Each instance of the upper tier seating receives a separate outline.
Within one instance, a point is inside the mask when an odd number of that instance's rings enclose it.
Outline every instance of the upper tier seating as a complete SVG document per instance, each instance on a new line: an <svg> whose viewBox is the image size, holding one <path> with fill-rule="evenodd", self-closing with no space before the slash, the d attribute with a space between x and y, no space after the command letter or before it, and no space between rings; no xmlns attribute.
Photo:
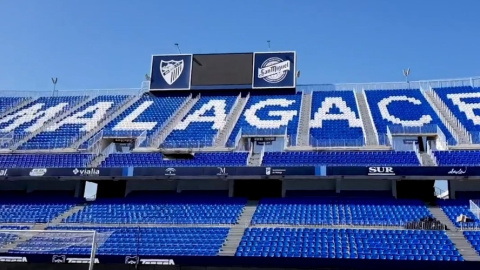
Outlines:
<svg viewBox="0 0 480 270"><path fill-rule="evenodd" d="M94 98L76 110L72 112L65 118L59 121L34 137L19 147L19 149L40 149L63 148L68 147L78 140L82 136L98 127L101 121L105 119L110 114L114 112L130 96L124 95L103 95Z"/></svg>
<svg viewBox="0 0 480 270"><path fill-rule="evenodd" d="M230 228L196 228L192 227L186 228L177 227L167 228L104 227L64 227L58 226L47 228L50 230L80 230L87 231L94 230L98 232L97 239L100 239L97 251L97 255L117 255L130 256L134 254L141 256L213 256L217 255L224 243ZM91 253L91 242L92 236L87 234L55 233L48 234L38 234L31 239L22 243L16 248L10 251L11 253L42 254L87 255Z"/></svg>
<svg viewBox="0 0 480 270"><path fill-rule="evenodd" d="M88 165L95 156L91 154L75 153L77 154L69 153L66 154L0 154L0 168L67 168L84 167L88 167Z"/></svg>
<svg viewBox="0 0 480 270"><path fill-rule="evenodd" d="M480 151L472 150L456 150L454 151L434 151L433 153L436 160L438 166L479 166L480 162Z"/></svg>
<svg viewBox="0 0 480 270"><path fill-rule="evenodd" d="M120 223L166 224L235 224L247 200L240 198L231 198L209 194L209 196L189 196L161 194L150 194L140 193L131 195L125 199L110 199L98 200L77 213L67 218L64 222L71 223L107 223L111 224Z"/></svg>
<svg viewBox="0 0 480 270"><path fill-rule="evenodd" d="M350 198L306 197L302 198L262 199L252 219L252 224L279 224L302 225L373 225L402 226L409 222L417 221L425 217L430 217L431 215L427 208L421 201L386 198Z"/></svg>
<svg viewBox="0 0 480 270"><path fill-rule="evenodd" d="M165 160L162 153L118 153L109 155L106 160L102 162L101 167L126 167L130 166L139 167L182 167L221 166L247 166L248 152L206 152L204 153L196 153L192 159L180 159L172 160L174 159Z"/></svg>
<svg viewBox="0 0 480 270"><path fill-rule="evenodd" d="M338 151L316 152L299 151L297 152L265 152L262 164L265 166L316 166L320 165L337 166L419 166L420 164L415 152L411 151Z"/></svg>
<svg viewBox="0 0 480 270"><path fill-rule="evenodd" d="M50 120L68 111L79 103L87 98L86 96L62 96L58 97L41 97L0 119L0 133L6 133L14 131L17 137L21 137L28 133L33 132L41 128L44 128L44 124Z"/></svg>
<svg viewBox="0 0 480 270"><path fill-rule="evenodd" d="M22 194L14 194L3 192L0 195L0 223L48 223L54 218L73 207L78 200L68 196L60 196L56 194L28 194L30 195Z"/></svg>
<svg viewBox="0 0 480 270"><path fill-rule="evenodd" d="M444 134L449 143L454 144L455 140L422 94L419 89L406 89L404 90L371 90L365 91L368 103L375 126L379 135L379 142L384 145L388 126L394 128L412 130L427 126L437 125Z"/></svg>
<svg viewBox="0 0 480 270"><path fill-rule="evenodd" d="M242 129L242 134L277 135L285 134L285 132L293 138L296 138L297 132L300 106L301 104L302 94L301 93L294 95L259 95L261 96L251 95L238 121L232 131L228 140L227 145L233 145L238 134Z"/></svg>
<svg viewBox="0 0 480 270"><path fill-rule="evenodd" d="M125 109L121 114L104 127L104 137L138 137L143 131L147 131L147 140L144 142L148 142L151 140L150 136L162 126L169 117L173 115L186 100L186 94L181 94L174 96L160 96L158 97L151 94L145 94L131 106Z"/></svg>
<svg viewBox="0 0 480 270"><path fill-rule="evenodd" d="M454 199L456 200L450 199L452 200L438 200L438 204L440 205L442 209L456 227L473 228L480 228L480 221L469 209L469 199ZM461 223L457 222L457 218L461 215L465 215L470 219L474 221L469 222Z"/></svg>
<svg viewBox="0 0 480 270"><path fill-rule="evenodd" d="M310 145L317 147L342 146L364 146L363 124L359 114L355 97L353 91L319 91L313 93L310 126Z"/></svg>
<svg viewBox="0 0 480 270"><path fill-rule="evenodd" d="M480 104L480 88L473 88L469 86L462 87L450 87L434 89L438 96L461 123L472 135L472 142L476 144L480 144L480 118L478 112L478 104Z"/></svg>
<svg viewBox="0 0 480 270"><path fill-rule="evenodd" d="M443 261L463 261L462 257L444 231L402 230L387 230L349 229L310 229L302 228L298 229L276 228L247 228L235 256L276 257L304 257L350 259L412 260Z"/></svg>
<svg viewBox="0 0 480 270"><path fill-rule="evenodd" d="M27 100L27 98L25 97L0 97L0 115L14 108L19 105L23 102Z"/></svg>
<svg viewBox="0 0 480 270"><path fill-rule="evenodd" d="M226 123L226 119L232 109L237 98L236 94L231 96L202 96L182 120L167 137L161 147L176 148L205 147L212 146L216 136Z"/></svg>
<svg viewBox="0 0 480 270"><path fill-rule="evenodd" d="M463 233L465 237L470 243L475 250L476 250L477 254L480 254L480 231L464 231Z"/></svg>

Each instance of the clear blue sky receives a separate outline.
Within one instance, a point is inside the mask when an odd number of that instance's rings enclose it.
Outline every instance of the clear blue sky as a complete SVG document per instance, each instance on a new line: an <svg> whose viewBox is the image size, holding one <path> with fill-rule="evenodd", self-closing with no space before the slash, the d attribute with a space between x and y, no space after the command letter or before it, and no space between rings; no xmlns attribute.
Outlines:
<svg viewBox="0 0 480 270"><path fill-rule="evenodd" d="M480 16L480 0L401 0L328 0L245 0L241 1L199 0L14 0L2 0L0 4L0 90L51 90L51 76L59 77L59 89L139 87L145 73L149 72L151 54L176 53L174 43L179 42L184 53L240 52L263 51L267 49L266 40L272 40L272 50L296 50L298 54L298 67L303 73L298 83L394 81L403 80L401 69L412 67L412 80L480 76Z"/></svg>

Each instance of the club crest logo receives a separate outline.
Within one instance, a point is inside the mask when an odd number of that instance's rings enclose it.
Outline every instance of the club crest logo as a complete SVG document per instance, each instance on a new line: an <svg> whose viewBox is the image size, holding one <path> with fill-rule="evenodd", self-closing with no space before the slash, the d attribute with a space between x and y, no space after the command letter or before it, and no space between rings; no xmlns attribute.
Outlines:
<svg viewBox="0 0 480 270"><path fill-rule="evenodd" d="M184 62L183 60L177 61L173 60L165 61L161 60L160 65L160 71L163 78L167 84L171 85L177 81L184 69Z"/></svg>
<svg viewBox="0 0 480 270"><path fill-rule="evenodd" d="M261 66L258 70L258 78L264 80L269 83L278 83L284 80L291 68L291 64L289 60L285 60L285 61L280 58L276 57L271 57L264 61Z"/></svg>

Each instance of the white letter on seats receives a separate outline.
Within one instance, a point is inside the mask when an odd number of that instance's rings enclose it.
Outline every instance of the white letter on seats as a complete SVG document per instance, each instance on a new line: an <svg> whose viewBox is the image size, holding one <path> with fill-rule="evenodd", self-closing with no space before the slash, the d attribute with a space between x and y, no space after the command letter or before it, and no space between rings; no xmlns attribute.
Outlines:
<svg viewBox="0 0 480 270"><path fill-rule="evenodd" d="M84 125L79 131L90 131L98 126L99 122L105 117L107 112L113 104L113 102L99 102L94 105L90 106L85 109L74 114L60 121L45 130L50 132L55 131L59 128L63 126L68 124L75 125ZM82 118L87 114L93 112L92 118Z"/></svg>
<svg viewBox="0 0 480 270"><path fill-rule="evenodd" d="M42 127L46 122L50 120L63 110L69 103L60 103L56 106L50 107L45 110L41 111L40 109L46 104L43 103L37 103L30 107L28 107L17 112L0 119L0 124L7 123L13 120L15 121L0 131L5 132L9 132L16 129L23 124L32 122L33 120L37 119L36 122L24 130L27 132L33 132L38 129Z"/></svg>
<svg viewBox="0 0 480 270"><path fill-rule="evenodd" d="M193 122L213 122L212 129L218 130L222 129L225 124L227 115L226 114L226 104L225 100L211 100L205 104L199 109L189 115L175 127L175 130L184 130ZM214 110L214 116L204 116L205 113L212 109Z"/></svg>
<svg viewBox="0 0 480 270"><path fill-rule="evenodd" d="M146 101L140 105L133 111L117 124L112 130L150 130L154 128L157 124L157 122L132 122L149 107L155 102L152 101Z"/></svg>
<svg viewBox="0 0 480 270"><path fill-rule="evenodd" d="M413 104L418 105L422 104L421 101L413 97L401 96L391 96L381 100L378 104L379 109L383 119L390 121L395 124L399 124L403 126L415 127L419 127L429 123L432 121L432 117L429 115L422 115L420 119L416 120L403 120L390 114L388 110L388 105L395 101L407 101ZM409 110L409 108L404 108L403 112Z"/></svg>
<svg viewBox="0 0 480 270"><path fill-rule="evenodd" d="M362 127L362 123L359 117L358 119L352 109L348 107L345 101L340 97L326 97L324 101L321 103L321 107L319 107L317 112L314 114L314 118L310 122L310 127L315 128L322 128L323 121L328 120L347 120L350 127ZM330 109L335 105L339 110L341 114L329 114Z"/></svg>
<svg viewBox="0 0 480 270"><path fill-rule="evenodd" d="M480 125L480 116L476 115L475 114L474 110L479 109L480 109L480 103L467 103L463 101L462 100L462 99L467 98L480 98L480 92L475 92L477 93L465 93L451 94L447 94L447 98L451 99L454 104L454 105L458 106L459 110L465 113L467 119L472 120L475 125Z"/></svg>
<svg viewBox="0 0 480 270"><path fill-rule="evenodd" d="M259 118L256 114L258 110L262 109L268 106L273 106L288 107L294 103L295 103L295 100L279 99L266 99L268 100L261 101L253 105L248 109L244 113L246 121L252 126L259 128L278 128L282 126L286 126L291 119L299 113L295 110L279 111L269 111L268 114L270 116L280 116L280 119L276 120L263 120Z"/></svg>

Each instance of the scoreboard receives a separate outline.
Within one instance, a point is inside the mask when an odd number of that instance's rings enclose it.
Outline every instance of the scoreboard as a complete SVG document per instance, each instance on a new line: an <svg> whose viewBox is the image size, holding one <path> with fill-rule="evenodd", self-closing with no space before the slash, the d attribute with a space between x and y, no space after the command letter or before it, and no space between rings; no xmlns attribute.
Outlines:
<svg viewBox="0 0 480 270"><path fill-rule="evenodd" d="M187 54L165 55L152 55L150 90L154 91L169 90L194 90L237 89L261 89L284 88L295 88L296 84L296 52L289 52L234 53L228 54Z"/></svg>

